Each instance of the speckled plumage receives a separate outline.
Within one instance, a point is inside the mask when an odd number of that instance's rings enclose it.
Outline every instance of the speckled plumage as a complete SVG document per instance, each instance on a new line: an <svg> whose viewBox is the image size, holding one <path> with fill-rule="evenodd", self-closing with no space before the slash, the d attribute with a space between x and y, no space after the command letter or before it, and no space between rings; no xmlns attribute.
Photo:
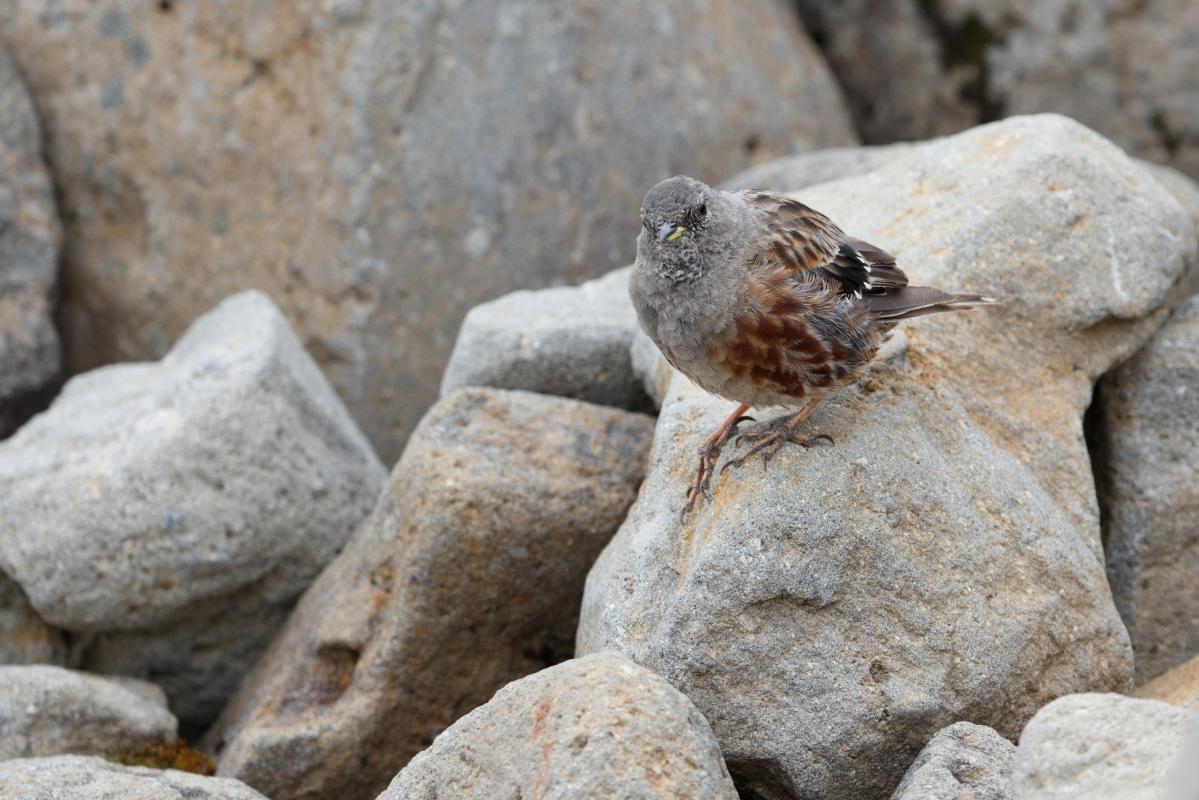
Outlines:
<svg viewBox="0 0 1199 800"><path fill-rule="evenodd" d="M637 239L637 260L629 291L642 327L673 366L706 391L750 407L796 407L804 417L823 399L854 381L877 352L888 333L900 319L994 302L981 296L951 294L934 289L909 286L894 257L874 245L849 237L827 217L791 198L763 191L721 192L683 175L659 183L647 194L641 210L643 229ZM688 505L707 482L715 455L745 409L739 408L701 449L700 471Z"/></svg>

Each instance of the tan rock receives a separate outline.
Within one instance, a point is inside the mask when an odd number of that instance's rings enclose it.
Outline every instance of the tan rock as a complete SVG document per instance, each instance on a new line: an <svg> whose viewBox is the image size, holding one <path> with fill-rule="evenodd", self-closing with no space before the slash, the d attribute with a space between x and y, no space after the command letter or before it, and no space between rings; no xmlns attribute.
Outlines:
<svg viewBox="0 0 1199 800"><path fill-rule="evenodd" d="M1130 693L1132 697L1159 700L1188 709L1199 711L1199 655L1138 687Z"/></svg>
<svg viewBox="0 0 1199 800"><path fill-rule="evenodd" d="M643 475L652 428L650 417L568 399L508 390L468 388L450 394L431 409L413 436L380 501L345 550L305 594L286 627L209 734L206 745L221 755L217 773L239 778L276 800L317 800L335 795L346 800L372 800L410 759L454 720L481 704L506 683L570 656L585 572L625 516Z"/></svg>
<svg viewBox="0 0 1199 800"><path fill-rule="evenodd" d="M508 291L595 276L630 262L639 200L654 181L684 170L715 181L758 159L809 147L851 144L855 138L833 78L785 5L777 0L667 0L660 3L527 0L501 3L430 0L277 0L248 3L4 0L0 40L11 48L42 112L68 233L62 320L71 372L108 362L162 356L186 323L220 298L246 288L264 289L281 304L387 463L394 461L409 431L431 401L461 319L471 306Z"/></svg>
<svg viewBox="0 0 1199 800"><path fill-rule="evenodd" d="M607 653L573 659L507 685L486 704L460 719L411 761L377 800L493 800L526 797L553 800L736 800L737 796L708 723L690 701L662 678L618 655Z"/></svg>
<svg viewBox="0 0 1199 800"><path fill-rule="evenodd" d="M589 574L579 630L579 653L616 649L668 679L708 717L739 790L754 797L846 799L889 793L933 733L965 719L1012 739L1035 711L1061 693L1129 689L1133 654L1106 580L1094 483L1081 423L1096 379L1143 344L1164 318L1177 278L1199 255L1192 219L1163 187L1110 142L1064 117L1047 115L1012 119L929 144L864 175L808 188L796 195L850 232L895 253L916 284L999 296L999 307L920 319L904 326L907 341L851 389L825 403L803 426L804 435L828 433L835 447L783 449L765 469L757 458L713 482L713 498L679 521L697 447L732 408L675 377L663 402L646 481L627 519Z"/></svg>

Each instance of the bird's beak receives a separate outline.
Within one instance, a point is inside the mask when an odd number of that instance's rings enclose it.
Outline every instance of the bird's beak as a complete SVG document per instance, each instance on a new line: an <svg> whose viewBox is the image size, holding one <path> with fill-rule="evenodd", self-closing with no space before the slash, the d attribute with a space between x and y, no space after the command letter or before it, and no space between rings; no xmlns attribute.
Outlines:
<svg viewBox="0 0 1199 800"><path fill-rule="evenodd" d="M657 230L657 237L659 242L673 242L682 236L686 232L683 227L670 224L664 224Z"/></svg>

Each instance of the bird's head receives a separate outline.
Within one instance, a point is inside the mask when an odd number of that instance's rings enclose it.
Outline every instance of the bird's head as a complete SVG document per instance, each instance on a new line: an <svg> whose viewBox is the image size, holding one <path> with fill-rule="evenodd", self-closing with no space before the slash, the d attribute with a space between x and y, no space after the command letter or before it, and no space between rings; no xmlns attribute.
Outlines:
<svg viewBox="0 0 1199 800"><path fill-rule="evenodd" d="M642 229L637 240L639 261L648 265L671 283L678 283L699 277L705 271L722 227L718 223L726 202L721 193L690 177L677 176L656 184L645 196L640 212Z"/></svg>

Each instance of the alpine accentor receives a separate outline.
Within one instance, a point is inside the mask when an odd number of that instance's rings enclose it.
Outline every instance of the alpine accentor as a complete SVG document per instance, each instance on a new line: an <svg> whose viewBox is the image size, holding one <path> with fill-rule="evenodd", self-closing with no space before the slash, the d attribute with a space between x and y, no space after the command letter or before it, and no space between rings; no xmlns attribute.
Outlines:
<svg viewBox="0 0 1199 800"><path fill-rule="evenodd" d="M706 491L721 447L728 440L749 407L783 406L798 409L780 430L745 437L755 442L732 465L769 446L780 447L825 398L854 381L875 355L890 330L901 319L995 302L989 298L910 286L894 257L875 246L848 236L824 215L788 197L761 191L721 192L683 175L659 183L647 193L641 211L642 230L638 236L636 264L629 291L641 325L670 363L705 390L740 404L703 444L684 512Z"/></svg>

